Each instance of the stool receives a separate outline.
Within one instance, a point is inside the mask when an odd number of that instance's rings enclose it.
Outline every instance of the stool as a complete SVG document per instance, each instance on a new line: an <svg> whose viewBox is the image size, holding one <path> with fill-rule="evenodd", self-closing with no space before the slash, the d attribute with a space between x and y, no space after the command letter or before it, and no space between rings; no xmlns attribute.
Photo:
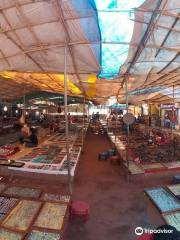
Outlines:
<svg viewBox="0 0 180 240"><path fill-rule="evenodd" d="M87 222L87 218L88 220L90 210L89 209L89 205L87 203L80 201L76 201L72 202L72 203L70 207L70 217L73 218L71 217L76 216L83 217L85 222L86 220Z"/></svg>
<svg viewBox="0 0 180 240"><path fill-rule="evenodd" d="M180 184L180 173L179 175L175 175L173 178L172 183L175 184Z"/></svg>
<svg viewBox="0 0 180 240"><path fill-rule="evenodd" d="M99 154L99 158L97 159L102 160L104 161L108 159L109 155L109 153L107 152L102 152L100 153Z"/></svg>
<svg viewBox="0 0 180 240"><path fill-rule="evenodd" d="M111 156L110 159L110 163L114 165L116 165L120 164L120 160L118 155L114 155L116 156Z"/></svg>

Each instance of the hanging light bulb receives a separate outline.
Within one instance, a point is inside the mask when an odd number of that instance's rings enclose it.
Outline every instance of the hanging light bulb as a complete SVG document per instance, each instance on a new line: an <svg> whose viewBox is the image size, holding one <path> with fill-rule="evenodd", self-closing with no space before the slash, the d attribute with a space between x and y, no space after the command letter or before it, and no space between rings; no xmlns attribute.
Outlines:
<svg viewBox="0 0 180 240"><path fill-rule="evenodd" d="M18 110L15 110L15 113L18 114Z"/></svg>
<svg viewBox="0 0 180 240"><path fill-rule="evenodd" d="M6 105L5 107L4 105L4 109L2 109L6 112L8 110Z"/></svg>

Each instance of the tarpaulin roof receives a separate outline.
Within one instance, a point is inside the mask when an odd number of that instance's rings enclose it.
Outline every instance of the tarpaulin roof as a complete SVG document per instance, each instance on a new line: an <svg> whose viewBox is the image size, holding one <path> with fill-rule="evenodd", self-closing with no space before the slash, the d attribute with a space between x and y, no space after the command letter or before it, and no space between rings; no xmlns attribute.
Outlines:
<svg viewBox="0 0 180 240"><path fill-rule="evenodd" d="M152 93L150 93L146 92L137 94L132 92L132 93L129 97L129 102L132 104L140 104L144 102L149 103L158 103L156 104L165 103L180 103L180 89L177 85L176 87L172 87L164 89L159 90L161 91L156 91ZM118 100L125 103L125 97L120 97L122 98Z"/></svg>
<svg viewBox="0 0 180 240"><path fill-rule="evenodd" d="M39 91L28 94L27 94L25 98L26 103L41 105L47 105L50 103L54 103L58 105L63 105L64 103L64 95L62 94L47 92L37 92ZM80 104L84 103L84 98L80 97L69 96L68 99L68 104ZM24 101L24 97L20 97L22 98L16 99L16 104L22 103L23 105ZM86 104L90 103L88 102L90 101L85 101Z"/></svg>
<svg viewBox="0 0 180 240"><path fill-rule="evenodd" d="M97 13L101 36L101 65L102 69L99 75L101 77L110 79L118 76L121 65L124 63L128 55L129 43L131 40L133 32L134 22L131 20L135 18L132 9L141 5L145 1L143 0L124 1L110 0L101 1L103 0L95 0Z"/></svg>
<svg viewBox="0 0 180 240"><path fill-rule="evenodd" d="M104 0L0 0L0 82L2 86L0 93L2 98L14 99L27 93L35 91L40 91L63 92L64 88L63 84L64 60L64 48L67 43L68 95L85 95L86 98L100 102L106 101L109 96L120 96L124 94L124 82L128 77L128 90L133 91L139 89L170 86L179 84L179 44L178 40L180 36L180 0Z"/></svg>
<svg viewBox="0 0 180 240"><path fill-rule="evenodd" d="M36 0L38 1L26 0L17 1L13 0L0 0L0 57L0 68L2 79L6 74L5 80L12 76L13 81L19 84L19 91L10 94L5 96L13 97L24 92L20 84L24 83L23 87L27 85L32 85L32 88L27 90L34 90L34 88L59 92L63 92L62 83L63 80L61 75L64 71L64 50L65 42L67 42L67 68L69 81L71 85L69 93L80 95L83 92L90 91L86 84L89 80L89 74L98 74L100 70L100 66L98 58L98 53L94 51L82 27L81 18L87 18L87 14L85 10L82 17L75 9L72 1ZM99 30L94 18L95 11L92 10L91 15L88 19L92 29L91 33ZM92 34L96 39L98 46L99 44L96 34ZM83 79L85 83L82 83Z"/></svg>
<svg viewBox="0 0 180 240"><path fill-rule="evenodd" d="M135 14L135 24L133 37L131 41L131 45L128 58L125 63L121 72L125 74L130 74L129 81L129 90L158 87L180 86L179 74L180 72L180 59L179 54L180 50L179 46L180 30L180 0L162 0L160 1L148 0L139 8L138 8ZM140 43L137 46L136 43Z"/></svg>

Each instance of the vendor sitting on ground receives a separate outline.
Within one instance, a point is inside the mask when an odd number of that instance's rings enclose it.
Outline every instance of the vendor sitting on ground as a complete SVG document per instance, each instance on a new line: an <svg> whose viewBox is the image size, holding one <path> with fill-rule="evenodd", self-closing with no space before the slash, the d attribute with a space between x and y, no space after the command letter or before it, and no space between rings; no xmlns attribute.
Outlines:
<svg viewBox="0 0 180 240"><path fill-rule="evenodd" d="M19 139L20 143L22 144L26 142L26 138L27 139L30 137L31 133L29 126L27 124L23 124L25 125L21 128L21 131Z"/></svg>
<svg viewBox="0 0 180 240"><path fill-rule="evenodd" d="M36 133L37 132L33 129L31 129L31 134L28 140L26 141L26 145L24 146L29 147L36 147L38 144L38 139Z"/></svg>

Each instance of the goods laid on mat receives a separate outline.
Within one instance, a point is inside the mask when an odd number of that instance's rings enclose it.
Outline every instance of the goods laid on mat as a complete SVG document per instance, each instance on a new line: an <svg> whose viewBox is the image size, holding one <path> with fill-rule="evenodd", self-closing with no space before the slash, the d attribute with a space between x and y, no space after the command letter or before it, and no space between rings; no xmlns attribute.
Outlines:
<svg viewBox="0 0 180 240"><path fill-rule="evenodd" d="M96 120L95 122L92 118L90 125L90 128L93 133L96 134L100 134L102 135L106 133L107 131L107 129L103 121Z"/></svg>
<svg viewBox="0 0 180 240"><path fill-rule="evenodd" d="M18 204L10 213L4 220L2 223L2 226L17 231L25 231L30 227L31 223L38 211L42 203L30 200L21 200Z"/></svg>
<svg viewBox="0 0 180 240"><path fill-rule="evenodd" d="M0 158L6 158L14 154L20 150L19 147L18 147L11 145L3 145L5 146L0 146Z"/></svg>
<svg viewBox="0 0 180 240"><path fill-rule="evenodd" d="M179 232L180 230L180 211L175 211L177 212L174 212L163 214L163 217L167 224L168 224L175 227Z"/></svg>
<svg viewBox="0 0 180 240"><path fill-rule="evenodd" d="M77 132L70 131L69 134L69 143L70 147L77 146L82 146L82 129L79 129L81 130L77 130L79 131ZM63 134L59 133L55 135L46 141L46 144L60 144L61 147L64 148L66 147L66 138L64 132ZM87 129L86 130L85 128L84 133L86 133Z"/></svg>
<svg viewBox="0 0 180 240"><path fill-rule="evenodd" d="M58 174L67 175L68 173L68 169L66 151L66 145L65 138L64 134L62 135L59 134L54 136L48 140L43 144L36 148L32 149L33 150L21 158L17 159L24 164L23 168L19 169L13 168L10 167L9 169L32 172L41 173L54 174ZM74 176L75 171L80 155L81 151L81 147L82 137L83 136L72 133L71 135L70 133L70 159L71 175ZM59 141L57 143L57 137Z"/></svg>
<svg viewBox="0 0 180 240"><path fill-rule="evenodd" d="M164 162L168 162L172 161L172 157L174 158L173 160L175 161L179 161L179 154L180 153L176 154L174 152L173 144L168 144L160 146L156 145L141 144L140 146L135 149L134 150L135 154L139 157L142 163L147 163L152 162L150 163L155 163L159 162L160 163Z"/></svg>
<svg viewBox="0 0 180 240"><path fill-rule="evenodd" d="M163 163L164 166L169 169L174 169L172 168L176 169L174 168L178 169L179 168L180 170L180 162L171 162L167 163Z"/></svg>
<svg viewBox="0 0 180 240"><path fill-rule="evenodd" d="M68 209L70 202L70 196L66 194L66 192L59 194L47 193L43 193L40 199L40 193L43 192L39 189L34 189L10 185L4 192L11 196L0 196L0 239L5 240L19 240L23 239L30 240L61 240L63 235L64 228L67 220ZM24 197L33 197L36 199L24 199ZM14 195L19 196L18 198L13 198Z"/></svg>
<svg viewBox="0 0 180 240"><path fill-rule="evenodd" d="M75 171L80 155L81 151L81 147L75 146L74 147L74 148L70 150L70 164L71 174L74 175ZM67 157L66 155L59 169L60 173L63 174L68 174L68 166Z"/></svg>
<svg viewBox="0 0 180 240"><path fill-rule="evenodd" d="M40 198L45 201L61 202L69 203L70 201L70 196L68 195L60 195L48 193L44 193L42 197Z"/></svg>
<svg viewBox="0 0 180 240"><path fill-rule="evenodd" d="M33 230L28 236L26 239L29 240L59 240L63 239L61 238L61 234L59 233L55 233L42 231L41 233L41 231Z"/></svg>
<svg viewBox="0 0 180 240"><path fill-rule="evenodd" d="M173 226L178 230L180 231L180 201L179 197L180 189L180 184L176 184L178 185L169 185L164 187L160 187L151 189L145 189L145 192L155 206L159 209L161 213L163 218L167 224L169 224Z"/></svg>
<svg viewBox="0 0 180 240"><path fill-rule="evenodd" d="M163 144L159 144L156 141L156 137L158 140L158 136L153 138L155 138L153 145L149 143L149 135L145 135L135 132L131 133L129 139L129 143L127 147L127 137L125 132L121 132L117 134L108 131L108 135L111 141L116 148L123 161L122 161L127 168L126 159L127 151L128 154L129 165L134 167L134 169L140 169L138 170L141 174L142 172L147 173L156 172L180 169L180 145L178 144L174 145L174 141L165 142L165 139ZM129 170L133 175L133 173L138 174L137 170L131 172L131 166ZM126 150L128 146L128 151Z"/></svg>
<svg viewBox="0 0 180 240"><path fill-rule="evenodd" d="M41 173L54 174L61 174L65 175L68 174L68 169L66 152L65 149L62 149L61 154L61 156L59 154L56 158L56 159L60 156L60 157L64 157L63 158L59 164L48 164L44 163L28 162L23 166L24 167L17 170L22 171L24 171ZM71 171L71 175L74 176L75 171L80 155L81 151L81 147L75 147L71 149L70 150L70 156L71 160L70 161ZM42 158L38 157L39 158L43 161L42 159L45 157L41 156L41 157ZM17 168L9 168L14 170Z"/></svg>
<svg viewBox="0 0 180 240"><path fill-rule="evenodd" d="M144 170L146 171L144 172L149 172L147 171L152 172L154 169L154 171L158 170L156 171L166 170L166 168L163 164L159 163L150 163L148 164L140 164L140 167Z"/></svg>
<svg viewBox="0 0 180 240"><path fill-rule="evenodd" d="M66 213L67 209L67 205L65 204L54 203L50 203L46 202L43 206L34 224L34 226L42 228L52 229L53 230L61 230L63 226L64 221L64 217Z"/></svg>
<svg viewBox="0 0 180 240"><path fill-rule="evenodd" d="M160 188L148 189L146 189L145 192L155 205L162 213L167 212L180 210L180 201L176 196L172 195L169 191L162 187L158 187Z"/></svg>
<svg viewBox="0 0 180 240"><path fill-rule="evenodd" d="M0 197L0 220L2 220L9 212L15 205L18 201L18 199L5 197Z"/></svg>
<svg viewBox="0 0 180 240"><path fill-rule="evenodd" d="M19 159L20 160L24 162L41 163L58 163L61 161L57 161L58 155L61 151L62 149L57 145L43 145L43 146L33 149L31 152Z"/></svg>
<svg viewBox="0 0 180 240"><path fill-rule="evenodd" d="M17 161L5 159L0 159L0 166L14 167L19 168L23 167L24 165L24 163L19 161L20 162Z"/></svg>
<svg viewBox="0 0 180 240"><path fill-rule="evenodd" d="M176 196L180 197L180 184L174 184L176 185L171 185L167 186L167 187L171 193L175 195Z"/></svg>
<svg viewBox="0 0 180 240"><path fill-rule="evenodd" d="M9 187L3 192L4 195L9 196L17 197L26 198L38 198L40 196L41 192L39 189L28 188L13 186Z"/></svg>
<svg viewBox="0 0 180 240"><path fill-rule="evenodd" d="M142 169L139 167L133 162L129 162L129 167L128 165L125 161L124 165L128 168L129 172L133 175L139 174L143 174L144 173L143 169Z"/></svg>
<svg viewBox="0 0 180 240"><path fill-rule="evenodd" d="M4 229L0 229L0 239L3 240L22 240L23 238L23 234L18 233L14 232Z"/></svg>
<svg viewBox="0 0 180 240"><path fill-rule="evenodd" d="M60 133L59 133L55 135L48 140L51 142L57 142L61 141L64 136L64 134Z"/></svg>

